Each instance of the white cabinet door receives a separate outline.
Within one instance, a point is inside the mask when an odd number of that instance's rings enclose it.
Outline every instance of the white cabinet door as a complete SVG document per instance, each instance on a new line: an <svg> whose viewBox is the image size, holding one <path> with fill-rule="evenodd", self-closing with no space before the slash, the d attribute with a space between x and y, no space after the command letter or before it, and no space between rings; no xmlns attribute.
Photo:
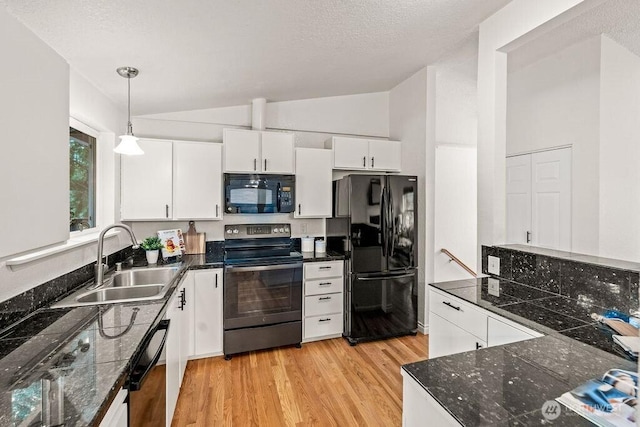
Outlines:
<svg viewBox="0 0 640 427"><path fill-rule="evenodd" d="M531 180L532 188L532 211L531 215L532 245L567 251L571 251L571 148L566 148L535 153L531 154L532 176Z"/></svg>
<svg viewBox="0 0 640 427"><path fill-rule="evenodd" d="M518 328L496 319L489 317L488 320L488 336L487 340L488 346L495 346L517 342L539 337L542 335L533 331L525 331L524 328Z"/></svg>
<svg viewBox="0 0 640 427"><path fill-rule="evenodd" d="M450 427L459 427L461 426L449 412L438 402L419 384L405 371L401 369L401 374L403 378L402 415L402 427L422 427L427 426Z"/></svg>
<svg viewBox="0 0 640 427"><path fill-rule="evenodd" d="M485 347L487 343L468 332L451 323L434 313L430 311L429 316L429 358L444 356L474 350Z"/></svg>
<svg viewBox="0 0 640 427"><path fill-rule="evenodd" d="M261 132L261 166L259 169L263 172L272 173L294 174L294 136L292 133L276 132Z"/></svg>
<svg viewBox="0 0 640 427"><path fill-rule="evenodd" d="M172 141L151 140L139 139L139 144L145 155L137 156L121 156L121 220L168 219L172 214Z"/></svg>
<svg viewBox="0 0 640 427"><path fill-rule="evenodd" d="M331 217L332 213L332 154L330 150L322 149L298 148L296 151L296 186L295 190L296 210L294 216L298 218L313 217Z"/></svg>
<svg viewBox="0 0 640 427"><path fill-rule="evenodd" d="M368 164L367 160L369 147L369 141L365 139L341 137L332 138L334 161L333 168L338 169L363 170L368 169Z"/></svg>
<svg viewBox="0 0 640 427"><path fill-rule="evenodd" d="M571 148L564 148L506 158L507 243L530 244L536 246L567 251L571 251Z"/></svg>
<svg viewBox="0 0 640 427"><path fill-rule="evenodd" d="M173 219L221 219L222 213L222 145L215 143L189 142L174 142L173 161L174 166L173 207Z"/></svg>
<svg viewBox="0 0 640 427"><path fill-rule="evenodd" d="M98 427L128 427L128 406L127 401L128 391L123 388L118 393L108 409Z"/></svg>
<svg viewBox="0 0 640 427"><path fill-rule="evenodd" d="M369 140L368 165L371 170L394 171L401 171L401 143L398 141L376 140Z"/></svg>
<svg viewBox="0 0 640 427"><path fill-rule="evenodd" d="M224 167L225 172L239 172L243 173L248 172L260 172L260 132L248 130L225 129L223 134L225 166Z"/></svg>
<svg viewBox="0 0 640 427"><path fill-rule="evenodd" d="M181 386L189 357L191 353L192 343L192 332L194 312L194 303L193 280L184 280L180 292L183 292L184 298L184 302L179 314L181 318L180 323L180 340L179 363L179 385Z"/></svg>
<svg viewBox="0 0 640 427"><path fill-rule="evenodd" d="M166 344L166 413L167 427L170 427L177 401L180 388L180 352L182 325L182 311L180 308L180 292L178 291L171 300L167 309L166 318L170 320Z"/></svg>
<svg viewBox="0 0 640 427"><path fill-rule="evenodd" d="M188 273L193 275L194 281L194 351L193 356L198 357L208 356L222 354L223 318L223 273L222 269L212 269L208 270L195 271Z"/></svg>

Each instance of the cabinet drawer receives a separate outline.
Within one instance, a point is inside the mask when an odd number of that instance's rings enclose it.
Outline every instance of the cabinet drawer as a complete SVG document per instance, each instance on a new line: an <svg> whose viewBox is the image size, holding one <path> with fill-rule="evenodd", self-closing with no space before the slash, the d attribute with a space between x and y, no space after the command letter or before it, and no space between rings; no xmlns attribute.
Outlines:
<svg viewBox="0 0 640 427"><path fill-rule="evenodd" d="M334 278L306 280L305 281L305 296L316 295L320 294L342 292L343 290L343 277L336 277Z"/></svg>
<svg viewBox="0 0 640 427"><path fill-rule="evenodd" d="M314 296L309 296L305 297L305 317L310 316L315 316L324 314L341 313L343 304L343 293L334 293L332 294L326 294Z"/></svg>
<svg viewBox="0 0 640 427"><path fill-rule="evenodd" d="M465 303L454 297L450 297L430 290L429 297L429 310L447 320L457 326L471 333L486 342L487 338L487 315L481 309L477 309L469 304Z"/></svg>
<svg viewBox="0 0 640 427"><path fill-rule="evenodd" d="M304 338L308 339L328 335L342 334L343 330L343 318L341 313L336 314L317 316L305 318L304 322L305 330Z"/></svg>
<svg viewBox="0 0 640 427"><path fill-rule="evenodd" d="M343 276L343 261L331 261L329 262L322 262L310 263L304 264L304 275L305 279L313 279L335 277L339 277Z"/></svg>

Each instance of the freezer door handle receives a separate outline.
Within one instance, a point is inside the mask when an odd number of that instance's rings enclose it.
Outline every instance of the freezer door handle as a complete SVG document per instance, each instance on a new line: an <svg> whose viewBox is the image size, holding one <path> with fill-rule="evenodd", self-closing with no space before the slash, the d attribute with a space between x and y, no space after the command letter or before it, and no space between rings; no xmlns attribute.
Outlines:
<svg viewBox="0 0 640 427"><path fill-rule="evenodd" d="M403 278L414 277L416 273L412 272L413 273L408 273L396 275L385 275L369 277L357 277L356 280L361 281L374 281L388 279L398 279Z"/></svg>

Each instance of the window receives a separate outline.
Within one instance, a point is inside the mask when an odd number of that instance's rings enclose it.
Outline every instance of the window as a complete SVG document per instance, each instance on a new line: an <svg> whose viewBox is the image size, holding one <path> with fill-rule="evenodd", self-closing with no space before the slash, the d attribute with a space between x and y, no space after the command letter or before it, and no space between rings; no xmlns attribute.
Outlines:
<svg viewBox="0 0 640 427"><path fill-rule="evenodd" d="M96 227L96 138L70 126L70 142L69 146L70 164L70 231L81 231L90 228Z"/></svg>

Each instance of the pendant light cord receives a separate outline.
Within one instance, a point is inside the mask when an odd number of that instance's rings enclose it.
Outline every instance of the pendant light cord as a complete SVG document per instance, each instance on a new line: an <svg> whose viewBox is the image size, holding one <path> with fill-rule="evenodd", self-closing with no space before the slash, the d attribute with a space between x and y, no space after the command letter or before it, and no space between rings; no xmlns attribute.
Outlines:
<svg viewBox="0 0 640 427"><path fill-rule="evenodd" d="M129 76L127 77L128 87L128 129L127 133L133 136L133 133L131 119L131 114L130 89L130 85L131 77Z"/></svg>

